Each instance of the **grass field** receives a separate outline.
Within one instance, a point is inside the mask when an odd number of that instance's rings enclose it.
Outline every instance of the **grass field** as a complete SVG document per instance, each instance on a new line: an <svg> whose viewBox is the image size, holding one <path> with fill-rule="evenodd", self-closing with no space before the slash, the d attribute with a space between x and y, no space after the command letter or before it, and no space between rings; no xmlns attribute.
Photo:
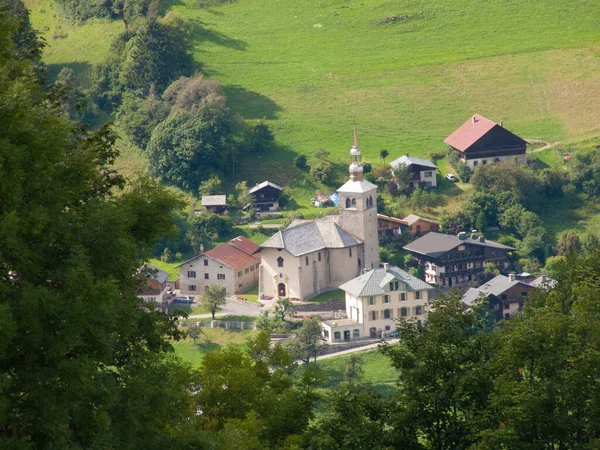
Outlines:
<svg viewBox="0 0 600 450"><path fill-rule="evenodd" d="M362 360L362 368L364 373L360 381L372 384L379 393L389 393L395 389L398 378L398 371L390 365L389 359L377 351L358 352ZM325 375L325 379L322 387L327 388L335 387L344 381L344 368L348 363L350 356L345 355L318 361L319 368L323 370Z"/></svg>
<svg viewBox="0 0 600 450"><path fill-rule="evenodd" d="M196 367L200 365L205 353L209 351L214 350L221 346L229 345L238 346L244 346L252 334L252 330L227 330L220 328L211 328L203 327L201 337L197 339L195 345L191 339L171 342L177 355L185 362L187 362Z"/></svg>

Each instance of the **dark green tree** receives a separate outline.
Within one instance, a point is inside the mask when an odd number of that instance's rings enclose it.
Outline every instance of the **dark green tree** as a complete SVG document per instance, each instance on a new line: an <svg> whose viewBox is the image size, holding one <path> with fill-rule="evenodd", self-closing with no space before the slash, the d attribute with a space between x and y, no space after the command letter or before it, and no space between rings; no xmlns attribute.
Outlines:
<svg viewBox="0 0 600 450"><path fill-rule="evenodd" d="M201 294L199 301L201 305L210 312L212 316L212 320L215 320L215 315L221 306L225 305L227 301L226 295L227 295L225 287L220 286L216 285L210 285L206 291Z"/></svg>
<svg viewBox="0 0 600 450"><path fill-rule="evenodd" d="M386 159L389 155L389 153L387 149L381 149L379 154L382 160L384 165L385 165L385 161Z"/></svg>
<svg viewBox="0 0 600 450"><path fill-rule="evenodd" d="M576 254L581 252L582 246L581 241L579 237L574 231L570 230L565 230L560 236L555 248L556 253L561 256L568 256L572 254Z"/></svg>

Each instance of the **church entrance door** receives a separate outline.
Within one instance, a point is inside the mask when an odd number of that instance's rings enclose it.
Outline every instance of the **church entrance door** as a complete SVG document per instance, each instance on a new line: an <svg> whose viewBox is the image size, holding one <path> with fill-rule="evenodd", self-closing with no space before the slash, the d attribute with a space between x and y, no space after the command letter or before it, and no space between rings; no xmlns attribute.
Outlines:
<svg viewBox="0 0 600 450"><path fill-rule="evenodd" d="M281 297L286 297L286 285L283 283L279 283L278 288L278 296Z"/></svg>

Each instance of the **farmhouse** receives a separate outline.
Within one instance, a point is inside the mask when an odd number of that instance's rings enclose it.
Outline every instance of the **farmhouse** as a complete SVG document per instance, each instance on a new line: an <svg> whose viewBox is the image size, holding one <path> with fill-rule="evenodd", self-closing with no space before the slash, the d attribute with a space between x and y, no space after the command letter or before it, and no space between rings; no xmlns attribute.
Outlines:
<svg viewBox="0 0 600 450"><path fill-rule="evenodd" d="M340 288L345 291L345 299L347 319L323 321L322 325L324 338L330 342L344 341L364 337L381 337L383 333L395 329L395 320L402 318L418 320L425 320L429 297L434 288L423 281L394 266L384 264L382 268L378 268L367 272L341 285Z"/></svg>
<svg viewBox="0 0 600 450"><path fill-rule="evenodd" d="M420 236L428 233L432 231L439 231L439 223L433 220L421 217L414 214L410 214L403 219L407 226L406 230L410 234L414 236Z"/></svg>
<svg viewBox="0 0 600 450"><path fill-rule="evenodd" d="M226 208L226 195L211 195L209 196L202 196L201 203L204 208L209 212L218 214L222 214Z"/></svg>
<svg viewBox="0 0 600 450"><path fill-rule="evenodd" d="M225 287L228 295L238 294L256 284L258 280L258 271L260 263L260 257L254 254L258 249L257 245L243 236L239 236L231 240L197 256L179 265L180 273L179 281L181 294L188 295L197 295L202 293L211 285L217 285Z"/></svg>
<svg viewBox="0 0 600 450"><path fill-rule="evenodd" d="M412 189L418 187L422 183L425 188L435 188L437 185L437 181L436 174L437 166L430 161L420 158L410 157L408 153L405 155L389 163L393 170L403 166L408 167L409 170L412 176L409 182L408 187Z"/></svg>
<svg viewBox="0 0 600 450"><path fill-rule="evenodd" d="M498 124L480 115L475 114L443 141L459 153L463 162L472 170L477 166L508 160L514 160L519 164L526 164L526 141L503 127L502 121Z"/></svg>
<svg viewBox="0 0 600 450"><path fill-rule="evenodd" d="M145 264L139 271L137 277L140 284L136 295L142 300L149 303L155 303L157 304L166 303L168 299L168 291L170 287L168 283L169 273L162 270L151 264Z"/></svg>
<svg viewBox="0 0 600 450"><path fill-rule="evenodd" d="M265 297L289 297L301 300L305 300L324 291L335 288L358 275L365 269L373 269L379 266L377 213L376 202L376 186L363 178L362 156L358 146L355 128L354 133L354 145L350 151L351 159L349 180L338 189L340 214L315 220L296 220L287 228L278 232L260 246L261 264L259 290Z"/></svg>
<svg viewBox="0 0 600 450"><path fill-rule="evenodd" d="M492 241L487 240L482 236L467 237L466 232L460 232L457 236L431 232L406 245L404 249L410 252L425 268L425 281L445 287L460 286L477 279L477 274L483 272L486 264L491 263L502 271L510 265L506 254L517 249Z"/></svg>
<svg viewBox="0 0 600 450"><path fill-rule="evenodd" d="M402 234L402 228L406 229L407 225L405 221L394 217L388 216L381 214L377 214L378 224L378 233L379 241L382 242L390 239L401 234Z"/></svg>
<svg viewBox="0 0 600 450"><path fill-rule="evenodd" d="M509 319L522 309L526 299L531 292L536 289L545 289L555 285L556 281L543 275L529 282L517 279L513 273L507 276L499 275L477 288L469 288L463 296L462 301L464 308L470 308L479 299L486 298L489 306L494 312L496 320L505 319Z"/></svg>
<svg viewBox="0 0 600 450"><path fill-rule="evenodd" d="M253 198L253 206L256 211L279 211L279 199L283 190L280 186L268 181L264 181L250 189L249 192Z"/></svg>

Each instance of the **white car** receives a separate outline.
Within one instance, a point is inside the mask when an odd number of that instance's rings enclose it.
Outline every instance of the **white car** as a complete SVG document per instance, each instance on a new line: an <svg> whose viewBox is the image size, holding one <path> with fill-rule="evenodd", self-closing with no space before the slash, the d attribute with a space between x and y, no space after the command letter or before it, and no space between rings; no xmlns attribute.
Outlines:
<svg viewBox="0 0 600 450"><path fill-rule="evenodd" d="M452 182L456 182L457 181L457 177L454 175L449 173L449 174L446 175L446 179Z"/></svg>

